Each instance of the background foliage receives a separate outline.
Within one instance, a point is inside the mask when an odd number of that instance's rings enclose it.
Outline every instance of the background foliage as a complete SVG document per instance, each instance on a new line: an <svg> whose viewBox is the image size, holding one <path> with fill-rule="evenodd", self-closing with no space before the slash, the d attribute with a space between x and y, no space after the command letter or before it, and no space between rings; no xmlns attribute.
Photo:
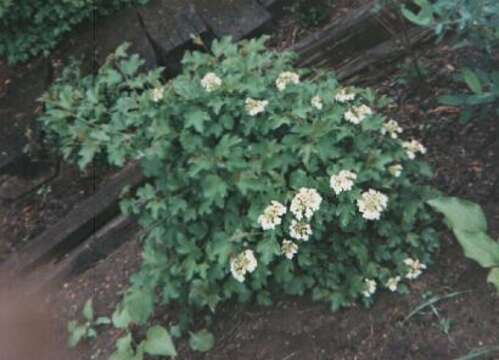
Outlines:
<svg viewBox="0 0 499 360"><path fill-rule="evenodd" d="M6 58L9 63L16 63L25 61L40 54L48 54L57 44L63 35L71 30L75 25L92 16L99 16L108 14L124 6L145 3L149 0L14 0L0 0L0 57Z"/></svg>
<svg viewBox="0 0 499 360"><path fill-rule="evenodd" d="M359 298L368 305L372 294L365 295L367 278L383 289L390 278L408 276L407 257L429 264L431 253L437 246L431 218L424 203L433 193L421 184L432 173L426 164L408 155L401 140L382 131L387 119L375 110L357 124L347 121L356 106L378 109L388 104L388 99L376 97L371 90L350 89L355 98L348 101L335 99L343 90L331 74L319 74L308 80L289 84L279 92L275 81L292 68L293 54L267 52L262 38L235 45L228 39L213 42L211 54L189 53L184 57L182 74L168 83L162 82L160 69L146 73L140 73L141 60L136 56L126 56L126 47L120 47L94 77L81 74L77 66L69 67L43 98L45 112L40 118L50 142L58 147L66 159L77 162L82 169L97 158L120 167L130 160L139 161L149 181L121 203L123 212L137 217L148 233L143 240L143 263L140 271L131 278L132 285L112 319L114 326L127 329L130 324L147 324L156 303L179 305L179 325L170 329L171 334L190 328L193 311L215 311L220 304L230 299L245 302L255 298L260 304L271 304L273 294L310 295L315 299L328 302L333 310L350 305ZM290 239L289 226L293 219L289 210L275 230L262 230L257 220L273 199L287 206L302 187L318 189L323 202L310 220L312 235L308 241L295 241L300 248L291 260L281 253L283 239ZM370 187L388 195L388 206L378 221L368 221L358 212L357 201ZM253 251L257 260L256 268L242 283L231 276L231 261L248 248ZM330 186L330 177L343 170L353 171L358 175L352 188L337 195ZM202 352L214 341L206 331L191 335L191 343ZM119 351L130 356L117 359L135 359L130 338L125 336L119 343ZM247 108L248 98L267 102L260 113L251 115ZM208 88L202 84L207 74L214 74L221 81ZM389 167L401 164L402 172L396 177ZM402 282L395 290L407 291ZM302 78L311 74L301 71Z"/></svg>
<svg viewBox="0 0 499 360"><path fill-rule="evenodd" d="M496 111L499 115L499 69L496 57L499 43L499 3L495 0L439 0L435 1L423 0L414 0L414 4L417 10L413 11L406 7L402 7L402 12L407 19L420 26L432 27L440 40L446 35L451 36L453 45L457 47L467 47L476 51L483 56L478 57L474 56L475 60L468 67L463 69L459 80L465 83L469 91L465 93L445 96L440 99L445 104L467 108L463 115L464 120L470 119L471 113L469 109L478 105L491 104L496 107Z"/></svg>

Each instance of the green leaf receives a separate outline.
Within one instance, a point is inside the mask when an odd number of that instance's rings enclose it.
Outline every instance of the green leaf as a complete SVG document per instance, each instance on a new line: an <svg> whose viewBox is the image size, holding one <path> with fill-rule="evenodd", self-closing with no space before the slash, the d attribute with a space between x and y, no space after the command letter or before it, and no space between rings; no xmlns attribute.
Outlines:
<svg viewBox="0 0 499 360"><path fill-rule="evenodd" d="M152 326L148 331L146 337L144 341L144 351L151 355L157 355L175 357L177 354L172 340L170 335L166 329L161 326Z"/></svg>
<svg viewBox="0 0 499 360"><path fill-rule="evenodd" d="M490 271L487 278L487 282L488 282L495 286L496 289L499 295L499 269L497 266Z"/></svg>
<svg viewBox="0 0 499 360"><path fill-rule="evenodd" d="M212 349L214 345L215 340L213 334L204 328L203 330L195 333L191 332L190 335L189 344L192 349L199 352L206 352Z"/></svg>
<svg viewBox="0 0 499 360"><path fill-rule="evenodd" d="M145 323L148 319L153 310L154 306L154 296L152 292L142 288L137 289L133 289L125 296L124 303L129 315L131 320L135 323L141 325Z"/></svg>
<svg viewBox="0 0 499 360"><path fill-rule="evenodd" d="M95 324L96 325L107 325L111 324L111 319L107 317L100 317L96 319Z"/></svg>
<svg viewBox="0 0 499 360"><path fill-rule="evenodd" d="M478 262L483 267L494 267L499 266L499 244L491 238L484 232L470 232L459 229L454 229L454 233L463 248L465 256Z"/></svg>
<svg viewBox="0 0 499 360"><path fill-rule="evenodd" d="M128 327L132 320L128 311L128 307L121 305L115 310L112 316L112 322L113 326L120 329L124 329Z"/></svg>
<svg viewBox="0 0 499 360"><path fill-rule="evenodd" d="M461 229L470 232L487 232L487 223L486 218L480 206L470 201L452 197L441 197L435 199L429 200L428 204L436 210L444 214L446 220L449 226L453 229Z"/></svg>
<svg viewBox="0 0 499 360"><path fill-rule="evenodd" d="M94 316L93 308L93 304L92 299L88 299L84 305L82 313L86 320L91 321L93 320Z"/></svg>
<svg viewBox="0 0 499 360"><path fill-rule="evenodd" d="M193 111L189 112L185 115L186 122L185 127L188 128L192 127L197 131L201 133L203 132L204 128L204 122L210 120L210 115L206 112L198 110Z"/></svg>
<svg viewBox="0 0 499 360"><path fill-rule="evenodd" d="M426 27L432 25L433 21L433 9L431 4L426 0L416 0L415 2L422 8L417 15L406 7L404 5L401 10L404 16L410 21L420 26Z"/></svg>
<svg viewBox="0 0 499 360"><path fill-rule="evenodd" d="M465 68L462 73L463 75L464 80L468 86L473 92L477 94L481 94L482 92L482 85L476 73L471 70L467 68Z"/></svg>
<svg viewBox="0 0 499 360"><path fill-rule="evenodd" d="M83 325L80 325L74 321L72 321L68 323L68 327L67 328L69 333L68 342L68 346L72 348L79 344L80 342L85 336L87 332L87 327Z"/></svg>
<svg viewBox="0 0 499 360"><path fill-rule="evenodd" d="M117 340L116 346L117 350L110 356L109 360L143 360L143 346L141 343L135 352L132 347L132 338L131 334L127 334L127 335Z"/></svg>

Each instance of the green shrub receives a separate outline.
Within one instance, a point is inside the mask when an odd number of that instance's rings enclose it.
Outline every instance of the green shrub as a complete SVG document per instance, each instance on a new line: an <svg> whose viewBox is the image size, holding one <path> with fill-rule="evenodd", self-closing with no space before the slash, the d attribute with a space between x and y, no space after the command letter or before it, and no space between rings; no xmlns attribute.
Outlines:
<svg viewBox="0 0 499 360"><path fill-rule="evenodd" d="M273 294L312 295L313 299L329 302L333 310L360 299L368 305L376 288L405 292L402 278L415 279L430 261L430 254L438 246L430 215L423 203L432 192L421 184L431 173L427 165L416 158L426 151L417 141L403 142L398 138L402 130L395 121L389 121L377 110L388 103L387 98L377 98L371 90L341 89L332 74L324 74L308 79L305 69L295 73L292 67L293 54L267 52L263 38L235 45L228 39L213 42L212 54L186 53L182 74L168 83L162 83L159 70L144 74L138 74L140 62L136 56L127 59L123 46L95 76L82 77L75 68L69 69L43 99L46 111L40 119L49 136L67 158L78 162L82 168L98 156L119 167L132 158L139 161L149 181L121 204L124 213L136 216L148 232L143 241L143 260L141 270L132 277L132 286L112 318L116 327L127 327L129 323L146 324L156 303L179 305L181 329L185 329L194 310L216 310L221 303L230 300L245 302L255 299L262 304L270 304Z"/></svg>
<svg viewBox="0 0 499 360"><path fill-rule="evenodd" d="M40 54L47 54L55 47L62 37L76 25L84 20L92 17L94 13L98 16L105 15L125 6L135 4L143 4L148 0L15 0L0 0L0 57L6 58L9 63L16 63L25 61Z"/></svg>

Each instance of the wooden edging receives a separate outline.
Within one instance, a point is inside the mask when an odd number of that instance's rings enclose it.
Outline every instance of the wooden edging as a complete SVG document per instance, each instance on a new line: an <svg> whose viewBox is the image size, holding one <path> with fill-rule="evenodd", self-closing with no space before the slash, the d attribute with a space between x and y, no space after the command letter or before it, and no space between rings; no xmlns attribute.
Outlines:
<svg viewBox="0 0 499 360"><path fill-rule="evenodd" d="M0 266L0 273L3 278L10 278L30 271L54 257L60 256L75 247L94 233L119 213L119 200L122 189L126 186L133 188L143 182L144 178L138 164L134 163L126 167L100 187L97 192L77 205L63 218L44 232L30 241L20 252L13 255Z"/></svg>

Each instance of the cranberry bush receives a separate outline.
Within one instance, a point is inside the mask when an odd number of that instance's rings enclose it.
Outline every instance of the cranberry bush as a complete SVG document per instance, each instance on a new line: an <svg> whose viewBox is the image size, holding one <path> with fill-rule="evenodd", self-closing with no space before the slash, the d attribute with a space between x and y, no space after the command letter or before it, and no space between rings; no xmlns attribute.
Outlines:
<svg viewBox="0 0 499 360"><path fill-rule="evenodd" d="M120 167L130 160L139 161L148 181L121 204L122 212L136 217L147 232L143 239L143 260L141 270L131 278L131 287L113 317L114 326L126 328L130 323L147 324L156 303L180 306L178 321L182 330L188 328L194 311L205 309L214 312L221 303L232 300L270 304L274 294L311 295L313 299L328 302L333 310L360 300L368 305L377 289L406 292L404 281L418 278L438 244L432 225L432 217L424 203L433 193L424 183L432 171L420 158L427 149L414 139L402 140L403 132L396 121L385 117L380 110L390 102L367 89L342 88L332 74L293 69L294 54L267 51L264 38L235 44L228 39L213 42L211 54L196 52L186 54L181 75L166 83L161 80L160 71L139 73L140 61L137 56L127 57L125 47L120 47L95 76L84 76L71 67L43 98L46 111L40 119L50 140L60 148L66 159L76 161L83 168L97 157Z"/></svg>

